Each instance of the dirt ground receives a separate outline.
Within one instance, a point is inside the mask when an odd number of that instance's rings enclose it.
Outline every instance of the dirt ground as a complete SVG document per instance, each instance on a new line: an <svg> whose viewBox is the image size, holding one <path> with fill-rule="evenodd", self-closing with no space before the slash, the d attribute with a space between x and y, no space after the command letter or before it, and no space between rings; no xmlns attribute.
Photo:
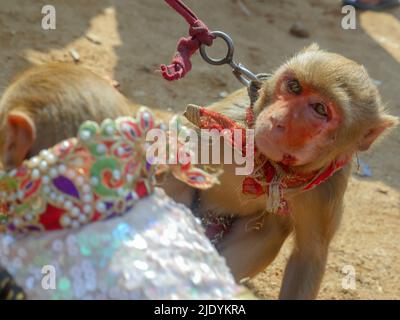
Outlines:
<svg viewBox="0 0 400 320"><path fill-rule="evenodd" d="M198 56L193 59L193 71L182 81L170 83L165 81L154 71L160 63L168 63L174 51L178 38L187 34L187 27L183 20L165 5L162 0L99 0L77 1L0 0L0 93L15 74L31 65L52 61L73 61L68 51L73 47L80 55L80 63L102 75L108 75L120 82L123 93L136 102L166 110L182 111L187 103L207 105L241 86L231 74L228 67L211 67ZM211 28L229 33L235 41L237 59L256 72L270 71L299 49L315 41L324 48L341 53L364 64L379 85L383 98L392 114L400 116L400 101L398 97L400 78L400 8L380 13L363 13L357 16L357 30L342 30L341 23L340 1L326 0L279 0L240 0L188 0L186 1ZM319 299L400 299L400 169L400 129L398 128L371 151L361 155L361 159L368 163L372 171L372 178L360 177L354 173L347 193L344 217L341 227L332 244L327 268ZM277 297L284 266L290 251L291 241L288 241L277 260L265 271L251 282L251 287L262 298L273 299ZM50 2L57 10L57 29L45 31L41 27L41 7ZM346 265L354 266L356 273L356 289L342 289L343 269ZM310 33L309 38L298 38L291 35L289 30L294 22L300 22ZM102 42L97 45L86 38L86 34L95 34Z"/></svg>

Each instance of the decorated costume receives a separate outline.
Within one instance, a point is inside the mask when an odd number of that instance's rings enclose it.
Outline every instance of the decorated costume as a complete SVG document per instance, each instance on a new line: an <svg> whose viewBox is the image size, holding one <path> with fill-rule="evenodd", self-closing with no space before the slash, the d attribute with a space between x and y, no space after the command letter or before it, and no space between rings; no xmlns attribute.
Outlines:
<svg viewBox="0 0 400 320"><path fill-rule="evenodd" d="M26 161L18 168L2 175L0 179L0 190L1 202L0 264L13 279L18 288L22 288L28 299L230 299L238 296L243 290L236 284L225 263L205 236L199 220L184 206L176 203L165 195L163 191L154 187L155 167L145 160L147 147L145 136L149 129L161 128L147 109L141 109L136 118L124 117L114 120L106 120L100 126L93 122L87 122L82 125L77 137L62 142L51 149L42 151L39 155ZM202 174L200 179L203 183L212 177ZM193 176L189 165L184 168L189 176Z"/></svg>

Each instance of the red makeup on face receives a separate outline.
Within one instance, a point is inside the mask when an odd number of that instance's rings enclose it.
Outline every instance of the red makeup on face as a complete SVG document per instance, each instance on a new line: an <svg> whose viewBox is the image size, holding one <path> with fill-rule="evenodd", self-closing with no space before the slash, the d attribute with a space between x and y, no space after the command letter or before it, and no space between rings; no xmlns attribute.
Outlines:
<svg viewBox="0 0 400 320"><path fill-rule="evenodd" d="M294 78L283 77L278 81L274 95L274 101L260 113L257 119L255 128L256 132L256 145L263 153L273 161L280 162L286 165L303 165L314 160L318 156L317 152L333 141L330 133L337 129L340 120L339 109L335 104L324 97L315 90L301 83Z"/></svg>

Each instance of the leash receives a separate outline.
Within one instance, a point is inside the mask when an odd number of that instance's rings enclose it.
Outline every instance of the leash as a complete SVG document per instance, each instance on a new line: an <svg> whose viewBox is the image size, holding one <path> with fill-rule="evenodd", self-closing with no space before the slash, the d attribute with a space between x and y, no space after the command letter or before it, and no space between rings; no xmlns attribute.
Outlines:
<svg viewBox="0 0 400 320"><path fill-rule="evenodd" d="M221 31L211 31L203 21L199 19L193 11L180 0L165 0L165 2L184 18L189 25L189 37L180 39L177 47L177 51L170 65L160 65L163 78L169 81L178 80L184 77L191 69L192 65L190 60L191 56L199 50L203 60L212 65L218 66L226 64L230 66L235 77L244 85L248 88L251 102L251 106L254 102L254 92L257 92L263 80L270 75L264 73L256 74L251 71L242 64L234 61L234 43L231 37L227 34ZM224 58L212 58L207 54L206 47L211 46L217 38L223 39L227 46L227 52Z"/></svg>
<svg viewBox="0 0 400 320"><path fill-rule="evenodd" d="M197 17L195 13L180 0L165 0L165 2L184 18L189 25L189 37L180 39L177 47L177 51L170 65L162 65L160 66L163 77L169 81L177 80L183 78L191 69L191 63L190 59L193 54L196 53L202 43L203 45L211 46L215 37L210 31L208 27Z"/></svg>

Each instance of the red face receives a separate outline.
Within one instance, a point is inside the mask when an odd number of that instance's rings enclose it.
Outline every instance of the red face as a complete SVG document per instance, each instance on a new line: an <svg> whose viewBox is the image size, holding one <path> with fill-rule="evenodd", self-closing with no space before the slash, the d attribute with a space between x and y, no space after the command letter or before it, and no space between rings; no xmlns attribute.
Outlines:
<svg viewBox="0 0 400 320"><path fill-rule="evenodd" d="M316 159L335 141L336 133L341 119L339 109L335 104L322 95L303 84L293 77L289 76L283 76L277 83L274 94L274 98L272 103L264 108L258 116L256 120L255 129L255 141L258 149L270 159L288 166L297 166L310 164Z"/></svg>

